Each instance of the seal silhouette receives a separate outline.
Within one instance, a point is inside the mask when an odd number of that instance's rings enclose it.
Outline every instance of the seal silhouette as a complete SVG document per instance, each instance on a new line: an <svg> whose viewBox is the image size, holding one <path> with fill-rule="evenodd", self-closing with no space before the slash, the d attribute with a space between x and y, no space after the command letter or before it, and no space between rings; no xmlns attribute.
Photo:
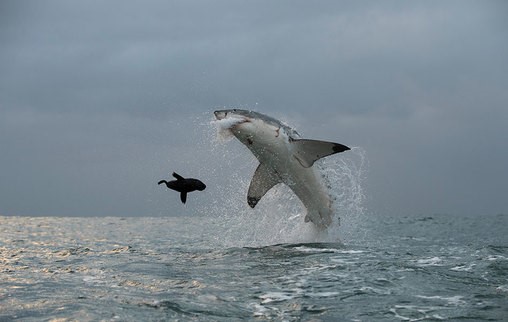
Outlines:
<svg viewBox="0 0 508 322"><path fill-rule="evenodd" d="M172 175L176 180L169 181L163 180L159 181L158 184L159 185L163 183L166 184L167 188L180 192L180 196L181 202L185 204L187 199L187 194L194 191L199 190L197 191L202 191L207 187L204 183L197 179L191 178L184 178L175 172L173 172Z"/></svg>

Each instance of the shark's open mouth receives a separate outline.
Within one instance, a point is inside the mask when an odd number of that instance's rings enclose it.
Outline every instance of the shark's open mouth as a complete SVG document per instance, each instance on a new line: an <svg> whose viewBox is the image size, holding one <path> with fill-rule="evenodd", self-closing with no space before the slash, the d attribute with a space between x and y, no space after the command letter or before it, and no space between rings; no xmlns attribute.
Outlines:
<svg viewBox="0 0 508 322"><path fill-rule="evenodd" d="M249 122L251 121L247 118L242 116L234 115L228 115L224 113L220 112L215 112L216 120L212 121L213 124L217 126L218 134L219 139L223 140L227 140L234 136L231 130L237 125Z"/></svg>
<svg viewBox="0 0 508 322"><path fill-rule="evenodd" d="M219 127L220 130L229 130L238 125L243 123L250 122L249 118L241 115L233 114L229 114L225 111L215 111L214 114L216 118L215 124Z"/></svg>
<svg viewBox="0 0 508 322"><path fill-rule="evenodd" d="M214 122L219 127L224 130L230 129L236 126L236 125L244 123L249 122L249 120L243 117L224 117L226 118L218 119Z"/></svg>

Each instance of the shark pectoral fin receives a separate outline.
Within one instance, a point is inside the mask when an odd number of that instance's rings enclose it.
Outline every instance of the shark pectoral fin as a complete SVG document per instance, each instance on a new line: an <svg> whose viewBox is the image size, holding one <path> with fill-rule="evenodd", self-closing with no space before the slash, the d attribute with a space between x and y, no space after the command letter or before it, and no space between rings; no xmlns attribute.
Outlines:
<svg viewBox="0 0 508 322"><path fill-rule="evenodd" d="M248 203L251 208L254 208L259 201L272 187L281 182L277 174L271 169L264 164L260 163L255 172L249 187L248 196Z"/></svg>
<svg viewBox="0 0 508 322"><path fill-rule="evenodd" d="M333 154L342 152L351 149L344 145L338 143L315 140L301 139L292 140L292 144L294 145L294 151L293 155L299 162L303 167L308 168L312 166L314 162L322 158Z"/></svg>
<svg viewBox="0 0 508 322"><path fill-rule="evenodd" d="M178 180L183 180L184 178L175 172L173 172L172 176L173 174L173 178L174 177Z"/></svg>
<svg viewBox="0 0 508 322"><path fill-rule="evenodd" d="M187 198L187 192L181 192L180 197L180 198L183 204L184 203L185 205Z"/></svg>

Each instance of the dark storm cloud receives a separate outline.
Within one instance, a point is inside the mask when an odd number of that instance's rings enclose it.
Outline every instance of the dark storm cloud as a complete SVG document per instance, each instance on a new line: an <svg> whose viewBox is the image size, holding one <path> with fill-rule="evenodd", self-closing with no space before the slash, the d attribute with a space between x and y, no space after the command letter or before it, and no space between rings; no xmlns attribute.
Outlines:
<svg viewBox="0 0 508 322"><path fill-rule="evenodd" d="M140 2L126 1L2 1L0 5L0 117L1 213L15 214L144 215L157 214L164 211L150 200L163 198L151 184L172 165L206 176L222 159L209 153L208 121L214 108L223 106L253 108L291 122L305 135L363 147L367 152L371 167L366 184L372 211L430 212L502 212L508 209L503 193L508 179L504 168L508 158L504 140L506 136L508 68L508 36L504 2L449 1L445 2L311 2L165 1Z"/></svg>

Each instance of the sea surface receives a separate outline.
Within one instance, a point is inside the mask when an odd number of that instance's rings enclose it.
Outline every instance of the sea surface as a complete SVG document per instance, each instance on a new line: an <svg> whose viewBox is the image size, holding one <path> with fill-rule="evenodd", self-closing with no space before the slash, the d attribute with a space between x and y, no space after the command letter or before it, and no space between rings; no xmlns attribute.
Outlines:
<svg viewBox="0 0 508 322"><path fill-rule="evenodd" d="M317 234L303 220L303 215L280 214L275 209L256 219L244 212L222 215L171 216L147 218L0 217L0 321L294 321L508 321L508 215L459 216L455 215L384 216L365 213L360 216L342 216L341 226L335 225L328 234ZM284 217L281 221L271 222L272 217Z"/></svg>

